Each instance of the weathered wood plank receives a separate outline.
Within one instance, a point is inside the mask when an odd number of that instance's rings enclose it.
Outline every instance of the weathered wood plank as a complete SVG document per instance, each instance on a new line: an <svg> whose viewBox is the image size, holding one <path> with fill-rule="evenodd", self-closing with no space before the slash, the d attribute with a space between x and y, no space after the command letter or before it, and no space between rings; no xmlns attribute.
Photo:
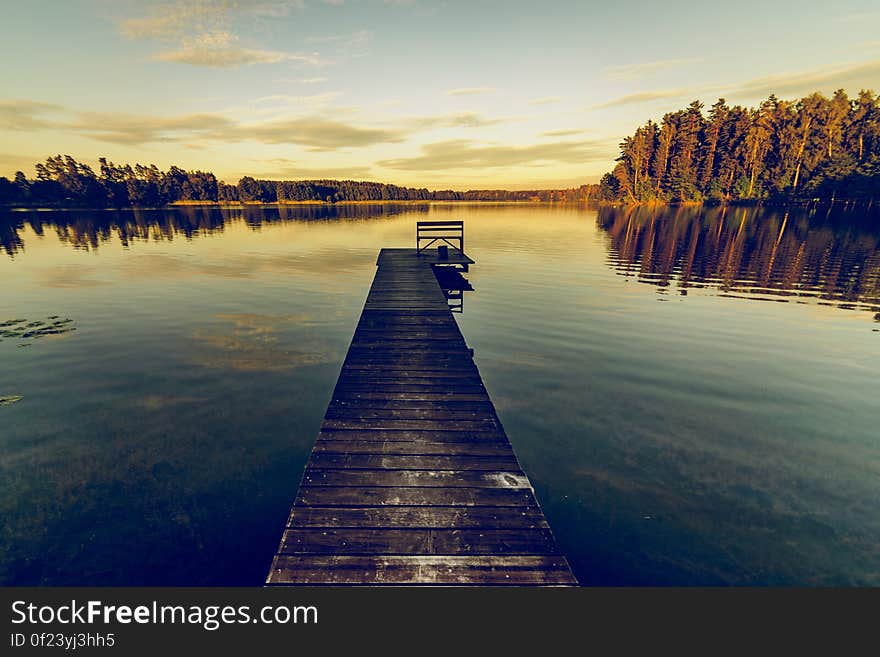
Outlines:
<svg viewBox="0 0 880 657"><path fill-rule="evenodd" d="M547 528L547 523L539 507L455 507L433 506L328 507L298 506L294 505L288 523L288 527L419 528Z"/></svg>
<svg viewBox="0 0 880 657"><path fill-rule="evenodd" d="M427 470L486 471L513 470L518 469L518 462L508 446L508 454L503 456L441 455L362 454L348 454L313 452L307 467L318 469L375 470Z"/></svg>
<svg viewBox="0 0 880 657"><path fill-rule="evenodd" d="M485 456L509 457L511 453L510 444L506 441L489 442L485 441L476 442L472 441L461 443L414 441L344 440L317 440L313 448L313 454L327 454L331 453L352 455L361 454L402 455Z"/></svg>
<svg viewBox="0 0 880 657"><path fill-rule="evenodd" d="M552 535L548 529L511 530L506 529L382 529L341 528L298 528L284 530L279 554L286 555L308 554L369 555L373 554L396 555L494 555L509 554L532 555L553 555L557 552Z"/></svg>
<svg viewBox="0 0 880 657"><path fill-rule="evenodd" d="M428 471L406 470L340 470L332 469L326 470L309 468L303 474L302 485L317 486L362 486L417 487L450 487L531 489L531 484L521 471L498 471L494 472L476 471Z"/></svg>
<svg viewBox="0 0 880 657"><path fill-rule="evenodd" d="M372 431L323 429L319 434L318 441L341 440L347 441L358 440L368 443L403 441L420 441L440 443L474 443L478 444L501 441L508 444L507 436L500 431L474 432L470 431L430 430L376 430Z"/></svg>
<svg viewBox="0 0 880 657"><path fill-rule="evenodd" d="M482 555L476 556L446 555L391 556L383 555L370 556L328 555L277 555L267 580L269 584L328 585L405 585L409 584L428 585L573 585L577 584L564 557L521 555Z"/></svg>
<svg viewBox="0 0 880 657"><path fill-rule="evenodd" d="M333 418L325 420L322 424L322 429L355 429L359 430L372 429L376 430L413 429L470 431L494 431L500 428L499 424L492 418L484 418L477 420L462 420L458 419L440 420L412 419L366 418L361 419L345 418Z"/></svg>
<svg viewBox="0 0 880 657"><path fill-rule="evenodd" d="M332 507L337 506L521 506L535 506L535 499L530 489L518 488L467 488L362 486L301 486L295 504L299 505Z"/></svg>

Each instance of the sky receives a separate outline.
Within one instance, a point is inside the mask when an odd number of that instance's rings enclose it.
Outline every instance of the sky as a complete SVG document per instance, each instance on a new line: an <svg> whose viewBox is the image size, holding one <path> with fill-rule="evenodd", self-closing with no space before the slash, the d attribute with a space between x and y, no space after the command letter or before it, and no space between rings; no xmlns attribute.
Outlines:
<svg viewBox="0 0 880 657"><path fill-rule="evenodd" d="M656 120L696 99L709 105L722 96L732 104L754 105L771 93L791 100L815 91L880 89L880 10L875 0L715 2L624 0L614 2L487 0L179 0L175 2L119 0L1 0L0 19L0 175L33 174L33 164L59 152L95 166L97 158L208 170L230 183L245 175L277 179L329 178L371 180L436 189L569 187L595 181L612 167L620 140L649 118Z"/></svg>

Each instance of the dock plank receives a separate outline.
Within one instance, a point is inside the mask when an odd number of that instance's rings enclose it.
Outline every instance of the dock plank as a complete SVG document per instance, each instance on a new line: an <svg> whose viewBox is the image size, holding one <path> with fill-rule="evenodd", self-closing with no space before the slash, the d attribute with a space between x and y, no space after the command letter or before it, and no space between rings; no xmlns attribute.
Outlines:
<svg viewBox="0 0 880 657"><path fill-rule="evenodd" d="M417 254L415 249L381 249L376 273L298 490L266 582L268 586L313 585L456 585L569 586L577 583L564 556L560 554L527 476L523 473L431 265L439 264L435 250ZM445 263L473 264L464 254L453 252Z"/></svg>

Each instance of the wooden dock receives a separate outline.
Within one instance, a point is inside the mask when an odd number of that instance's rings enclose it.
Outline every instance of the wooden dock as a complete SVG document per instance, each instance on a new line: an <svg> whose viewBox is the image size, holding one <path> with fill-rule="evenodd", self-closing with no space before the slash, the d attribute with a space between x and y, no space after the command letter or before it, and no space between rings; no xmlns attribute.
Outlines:
<svg viewBox="0 0 880 657"><path fill-rule="evenodd" d="M560 586L577 584L565 557L559 551L529 481L521 469L433 270L438 258L437 250L381 249L378 268L267 579L267 585L479 585ZM442 264L472 264L462 252L452 250Z"/></svg>

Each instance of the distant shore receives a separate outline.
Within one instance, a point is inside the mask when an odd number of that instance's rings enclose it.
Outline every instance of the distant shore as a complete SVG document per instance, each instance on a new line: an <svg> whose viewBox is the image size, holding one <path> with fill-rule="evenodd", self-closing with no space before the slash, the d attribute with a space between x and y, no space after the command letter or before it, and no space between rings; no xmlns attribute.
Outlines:
<svg viewBox="0 0 880 657"><path fill-rule="evenodd" d="M115 207L94 207L75 205L56 205L44 204L26 205L22 204L0 205L0 209L15 211L29 211L78 210L101 211L140 210L156 210L193 207L239 208L252 207L306 206L323 207L346 206L391 205L413 206L424 205L583 205L597 205L596 201L587 200L569 201L511 200L342 200L331 202L306 200L302 201L276 201L272 202L250 201L211 201L189 200L154 206L140 206L130 205Z"/></svg>

